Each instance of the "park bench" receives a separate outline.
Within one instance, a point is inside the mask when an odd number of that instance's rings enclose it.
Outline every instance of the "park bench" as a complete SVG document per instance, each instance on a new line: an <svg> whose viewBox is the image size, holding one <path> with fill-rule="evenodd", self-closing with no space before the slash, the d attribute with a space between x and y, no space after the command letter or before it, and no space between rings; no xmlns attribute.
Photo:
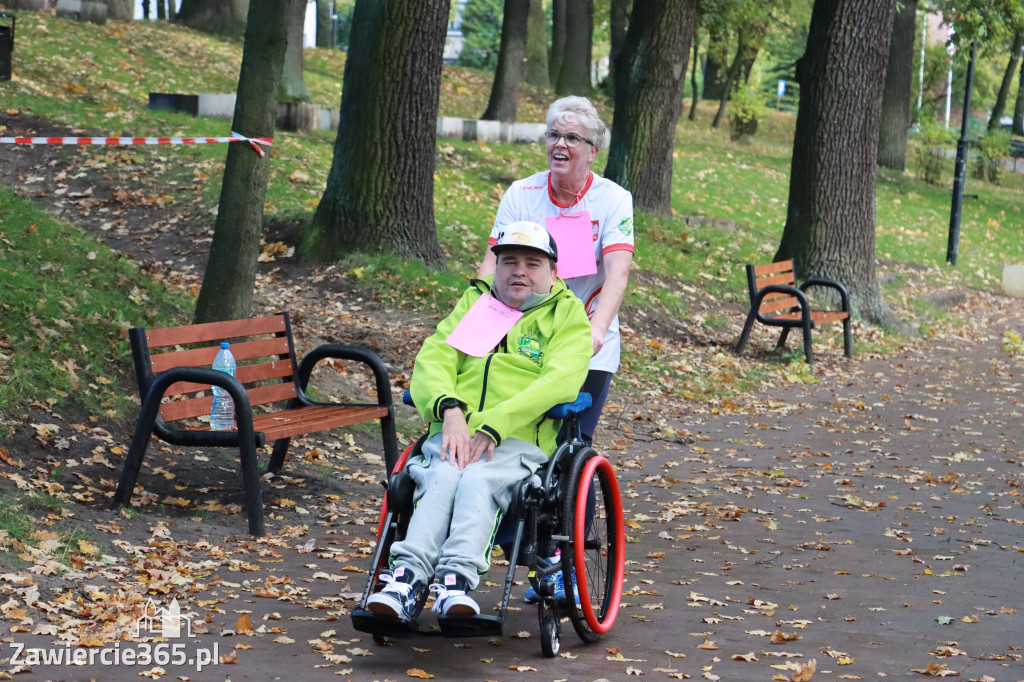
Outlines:
<svg viewBox="0 0 1024 682"><path fill-rule="evenodd" d="M273 442L268 472L280 471L292 437L379 419L386 464L390 472L398 456L390 382L384 363L370 350L338 345L321 345L297 361L288 314L281 313L264 317L155 329L131 328L129 336L142 406L114 498L112 508L129 504L151 434L174 446L226 447L239 449L245 505L251 534L264 535L263 508L256 449ZM352 360L367 366L375 378L377 404L317 403L305 393L315 365L326 359ZM213 384L225 389L234 401L237 431L214 431L196 418L211 413ZM229 341L237 363L236 378L210 367L222 341ZM253 406L264 406L254 415Z"/></svg>
<svg viewBox="0 0 1024 682"><path fill-rule="evenodd" d="M755 320L765 325L783 327L776 348L783 348L791 328L798 327L803 331L804 354L809 365L814 363L811 342L811 332L814 327L824 323L842 321L844 333L844 349L846 357L852 357L852 347L848 293L846 287L835 281L819 278L810 278L797 287L793 262L792 259L761 265L746 264L746 270L751 307L735 350L740 354L748 340ZM837 311L812 309L805 291L812 286L820 286L837 290L841 300L841 310Z"/></svg>
<svg viewBox="0 0 1024 682"><path fill-rule="evenodd" d="M1017 172L1017 159L1024 158L1024 140L1014 139L1010 141L1010 156L1013 160L1013 171Z"/></svg>

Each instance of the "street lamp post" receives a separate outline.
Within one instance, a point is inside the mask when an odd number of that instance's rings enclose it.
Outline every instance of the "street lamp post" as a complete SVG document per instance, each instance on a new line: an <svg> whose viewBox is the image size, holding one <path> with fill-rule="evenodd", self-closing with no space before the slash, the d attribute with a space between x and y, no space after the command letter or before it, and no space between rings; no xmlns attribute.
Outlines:
<svg viewBox="0 0 1024 682"><path fill-rule="evenodd" d="M972 42L965 87L964 104L960 136L957 143L957 148L947 251L947 263L956 267L960 232L960 221L962 208L968 145L968 126L970 111L971 94L976 52L976 43Z"/></svg>

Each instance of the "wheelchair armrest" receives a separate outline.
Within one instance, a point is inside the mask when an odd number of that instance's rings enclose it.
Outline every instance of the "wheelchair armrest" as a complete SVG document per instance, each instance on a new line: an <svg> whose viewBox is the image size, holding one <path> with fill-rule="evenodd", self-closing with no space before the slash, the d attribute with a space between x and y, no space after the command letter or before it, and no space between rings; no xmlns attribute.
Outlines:
<svg viewBox="0 0 1024 682"><path fill-rule="evenodd" d="M799 287L801 291L805 291L812 286L819 286L833 289L839 292L841 298L842 312L849 312L849 296L847 288L842 284L836 281L823 278L810 278L802 283Z"/></svg>
<svg viewBox="0 0 1024 682"><path fill-rule="evenodd" d="M552 419L563 420L573 416L577 416L592 406L593 402L590 393L579 393L576 399L571 402L561 403L552 407L547 411L546 416Z"/></svg>

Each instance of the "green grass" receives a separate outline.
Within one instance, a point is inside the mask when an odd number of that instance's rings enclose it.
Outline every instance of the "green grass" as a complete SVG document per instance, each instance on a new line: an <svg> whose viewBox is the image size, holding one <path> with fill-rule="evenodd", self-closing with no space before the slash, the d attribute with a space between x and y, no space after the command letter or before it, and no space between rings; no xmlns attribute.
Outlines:
<svg viewBox="0 0 1024 682"><path fill-rule="evenodd" d="M49 407L73 394L95 413L117 416L126 403L125 386L118 378L130 371L131 361L124 330L133 324L150 324L180 315L188 300L170 294L139 273L134 264L84 235L81 231L46 214L35 204L0 187L0 310L4 320L0 336L0 409L7 418L34 401Z"/></svg>
<svg viewBox="0 0 1024 682"><path fill-rule="evenodd" d="M5 320L0 336L0 408L6 420L33 401L52 405L73 394L98 413L118 415L131 388L103 382L131 372L124 329L188 316L192 301L140 276L133 265L40 211L32 202L0 191L0 306ZM769 112L755 137L731 143L727 129L710 129L714 106L703 102L696 121L680 120L677 130L671 202L674 218L637 214L635 273L625 303L626 312L688 323L722 338L747 304L742 263L772 258L786 219L794 114ZM5 110L43 117L83 131L107 135L225 135L230 122L147 110L147 92L231 92L236 86L242 46L161 22L86 24L29 12L17 12L19 33L13 80L0 85ZM927 185L915 175L915 144L912 140L907 174L880 172L876 199L878 272L888 300L922 335L941 334L964 323L921 297L930 290L996 290L1004 264L1024 262L1024 240L1020 239L1023 179L1008 172L1001 187L967 178L967 192L979 198L965 200L958 268L944 264L951 188ZM543 146L438 140L435 162L435 220L449 269L440 273L390 256L350 254L338 265L370 298L391 308L441 315L477 268L500 196L512 180L546 168ZM682 357L653 336L638 335L625 353L622 382L640 389L667 378L684 379L685 387L670 389L693 399L718 400L794 374L786 356L770 363L732 358L718 346L692 350L693 358ZM224 145L190 147L68 149L67 158L99 164L103 172L126 178L142 166L151 197L210 220L217 206L225 149ZM333 132L275 133L265 216L300 228L309 221L321 197L333 156ZM463 68L445 68L441 81L440 115L476 118L486 106L492 75ZM305 52L306 84L315 102L331 109L339 106L345 54L311 48ZM519 110L519 120L541 121L552 93L524 87ZM889 334L855 339L856 352L891 352L904 341ZM820 331L815 343L842 347L836 331ZM611 101L598 96L595 103L608 121L612 115ZM592 168L602 174L608 153L603 150ZM716 310L705 311L693 302L714 301Z"/></svg>

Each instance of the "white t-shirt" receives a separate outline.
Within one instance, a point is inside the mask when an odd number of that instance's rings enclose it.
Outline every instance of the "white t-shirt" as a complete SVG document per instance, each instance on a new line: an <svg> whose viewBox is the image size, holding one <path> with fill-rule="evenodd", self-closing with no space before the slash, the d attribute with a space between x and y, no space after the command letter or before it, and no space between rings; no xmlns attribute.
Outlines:
<svg viewBox="0 0 1024 682"><path fill-rule="evenodd" d="M514 182L504 195L499 205L494 225L488 243L494 245L501 228L516 221L529 220L545 225L548 218L588 211L591 218L597 273L568 279L565 283L584 303L588 317L593 316L605 279L604 254L618 250L634 251L632 195L612 181L591 173L581 194L573 204L565 206L556 203L550 193L549 171L544 171ZM618 315L616 315L608 329L601 351L591 359L590 369L617 372L621 353Z"/></svg>

